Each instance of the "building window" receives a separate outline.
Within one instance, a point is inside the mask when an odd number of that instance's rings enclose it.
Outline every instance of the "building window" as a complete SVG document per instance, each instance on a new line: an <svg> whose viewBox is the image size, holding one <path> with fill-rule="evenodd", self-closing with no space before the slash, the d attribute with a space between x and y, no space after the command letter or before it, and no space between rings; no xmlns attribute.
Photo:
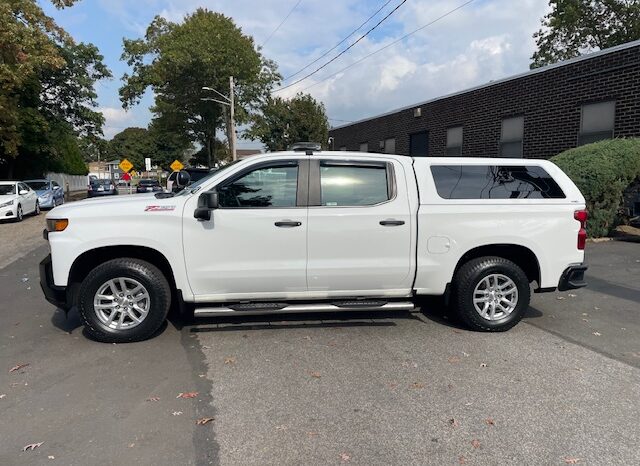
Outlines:
<svg viewBox="0 0 640 466"><path fill-rule="evenodd" d="M581 113L581 126L578 141L578 145L582 145L606 139L612 139L614 134L615 114L615 101L602 102L583 105Z"/></svg>
<svg viewBox="0 0 640 466"><path fill-rule="evenodd" d="M347 147L346 146L342 146L338 148L340 149L338 150L343 151L347 151Z"/></svg>
<svg viewBox="0 0 640 466"><path fill-rule="evenodd" d="M447 129L446 154L448 156L462 156L463 126L458 126Z"/></svg>
<svg viewBox="0 0 640 466"><path fill-rule="evenodd" d="M360 152L368 152L368 143L366 142L362 142L364 143L360 143Z"/></svg>
<svg viewBox="0 0 640 466"><path fill-rule="evenodd" d="M519 158L523 157L523 144L524 122L524 116L519 116L517 117L507 118L502 120L501 138L500 145L500 157L510 157Z"/></svg>
<svg viewBox="0 0 640 466"><path fill-rule="evenodd" d="M410 148L409 155L413 157L424 157L428 156L428 132L426 131L415 133L410 135Z"/></svg>
<svg viewBox="0 0 640 466"><path fill-rule="evenodd" d="M384 139L384 153L391 154L395 154L396 150L396 142L395 138Z"/></svg>

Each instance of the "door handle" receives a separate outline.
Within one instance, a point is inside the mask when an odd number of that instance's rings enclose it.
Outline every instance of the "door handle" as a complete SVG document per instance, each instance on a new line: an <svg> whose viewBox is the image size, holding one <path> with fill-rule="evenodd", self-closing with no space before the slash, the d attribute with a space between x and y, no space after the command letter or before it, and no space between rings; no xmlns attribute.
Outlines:
<svg viewBox="0 0 640 466"><path fill-rule="evenodd" d="M282 220L283 221L278 221L273 224L277 227L286 228L290 228L297 227L302 225L302 223L298 221Z"/></svg>
<svg viewBox="0 0 640 466"><path fill-rule="evenodd" d="M389 220L385 220L378 222L383 226L400 226L405 224L405 221L400 220L388 219Z"/></svg>

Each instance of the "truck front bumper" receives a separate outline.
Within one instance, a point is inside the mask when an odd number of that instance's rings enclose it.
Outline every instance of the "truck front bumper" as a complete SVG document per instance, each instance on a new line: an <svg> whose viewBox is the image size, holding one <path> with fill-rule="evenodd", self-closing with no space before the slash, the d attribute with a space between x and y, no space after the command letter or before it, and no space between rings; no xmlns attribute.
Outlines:
<svg viewBox="0 0 640 466"><path fill-rule="evenodd" d="M40 285L47 301L56 306L66 311L68 311L71 307L67 294L67 288L54 285L53 278L51 253L41 261L39 266L40 272Z"/></svg>
<svg viewBox="0 0 640 466"><path fill-rule="evenodd" d="M569 266L563 273L559 281L558 287L558 291L565 291L585 287L587 284L584 278L584 274L588 267L584 264L579 264L577 265Z"/></svg>

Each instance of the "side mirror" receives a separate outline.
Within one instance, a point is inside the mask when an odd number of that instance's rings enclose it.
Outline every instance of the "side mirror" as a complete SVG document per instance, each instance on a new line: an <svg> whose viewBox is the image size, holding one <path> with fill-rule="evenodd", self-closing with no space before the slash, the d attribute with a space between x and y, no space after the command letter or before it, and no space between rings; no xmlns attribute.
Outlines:
<svg viewBox="0 0 640 466"><path fill-rule="evenodd" d="M53 190L54 189L55 190L59 190L60 188L60 186L54 186Z"/></svg>
<svg viewBox="0 0 640 466"><path fill-rule="evenodd" d="M217 191L213 190L212 191L208 191L201 194L198 199L198 206L194 212L194 218L199 219L197 220L207 221L211 220L211 214L212 210L219 208L219 196Z"/></svg>
<svg viewBox="0 0 640 466"><path fill-rule="evenodd" d="M189 183L190 181L190 177L189 173L183 170L176 173L176 180L175 182L178 187L182 188L186 187Z"/></svg>
<svg viewBox="0 0 640 466"><path fill-rule="evenodd" d="M19 191L19 195L26 195L30 192L27 190L23 190L25 189Z"/></svg>

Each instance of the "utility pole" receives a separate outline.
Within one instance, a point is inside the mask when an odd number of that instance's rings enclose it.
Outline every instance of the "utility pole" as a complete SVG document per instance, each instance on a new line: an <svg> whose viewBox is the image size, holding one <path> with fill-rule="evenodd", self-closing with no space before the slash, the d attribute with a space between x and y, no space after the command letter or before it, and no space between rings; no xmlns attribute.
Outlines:
<svg viewBox="0 0 640 466"><path fill-rule="evenodd" d="M234 102L234 83L233 76L230 76L229 80L230 84L230 98L229 96L230 104L230 139L230 148L232 156L233 161L237 160L236 145L235 119Z"/></svg>
<svg viewBox="0 0 640 466"><path fill-rule="evenodd" d="M202 90L211 91L218 95L218 96L225 100L220 100L212 98L201 98L202 101L210 101L229 106L230 110L229 118L228 135L229 148L234 162L237 158L236 143L235 118L235 112L234 105L235 101L234 88L234 80L232 75L229 79L230 93L228 97L211 87L202 87ZM215 140L215 134L214 136L214 142Z"/></svg>

